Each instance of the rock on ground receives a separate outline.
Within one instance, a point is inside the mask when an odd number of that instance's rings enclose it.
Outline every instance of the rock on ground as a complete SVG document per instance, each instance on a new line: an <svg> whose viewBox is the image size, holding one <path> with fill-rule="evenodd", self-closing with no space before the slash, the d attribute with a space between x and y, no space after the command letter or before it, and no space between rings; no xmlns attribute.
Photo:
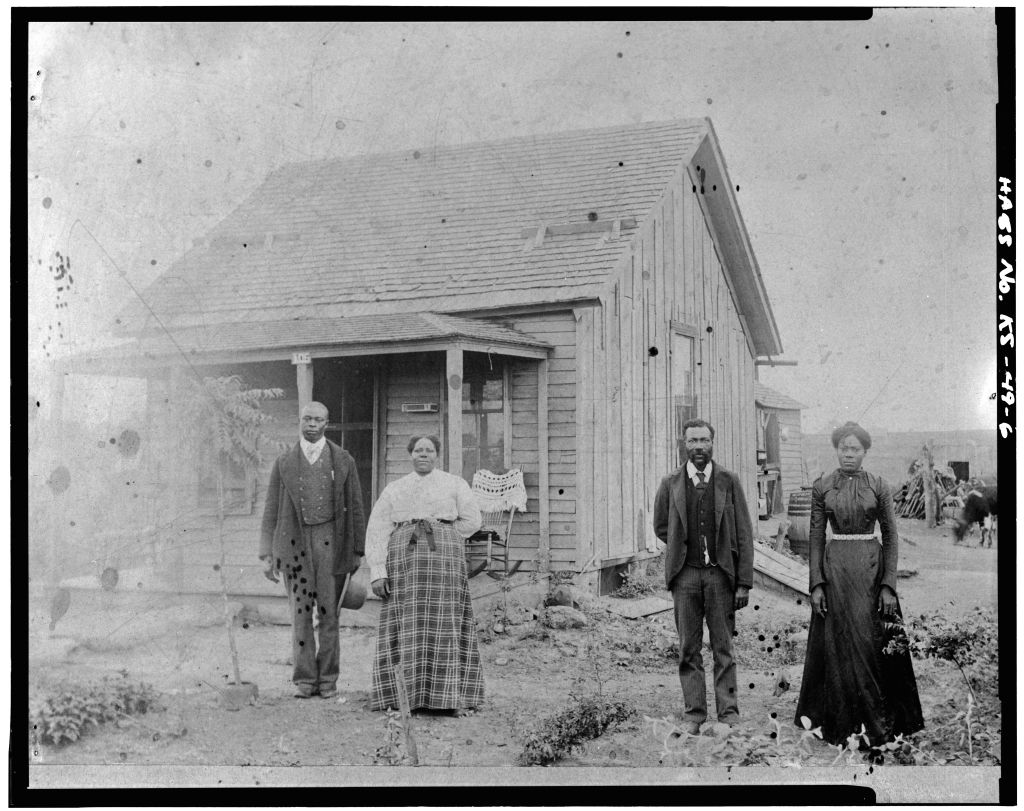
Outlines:
<svg viewBox="0 0 1024 811"><path fill-rule="evenodd" d="M588 623L587 617L580 611L571 607L558 605L546 608L541 616L541 621L545 626L556 629L579 628L585 627Z"/></svg>

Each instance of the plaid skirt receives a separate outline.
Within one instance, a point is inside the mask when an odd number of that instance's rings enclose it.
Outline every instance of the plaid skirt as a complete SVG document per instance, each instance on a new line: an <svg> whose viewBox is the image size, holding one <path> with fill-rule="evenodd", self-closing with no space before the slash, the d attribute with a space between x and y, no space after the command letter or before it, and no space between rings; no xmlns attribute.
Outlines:
<svg viewBox="0 0 1024 811"><path fill-rule="evenodd" d="M396 664L403 667L410 708L457 709L476 707L483 701L484 687L475 625L469 591L463 539L451 525L431 522L435 550L430 549L427 539L415 537L416 524L397 527L391 534L388 550L387 567L391 593L384 603L379 622L376 652L372 675L372 707L376 710L399 707L394 670Z"/></svg>

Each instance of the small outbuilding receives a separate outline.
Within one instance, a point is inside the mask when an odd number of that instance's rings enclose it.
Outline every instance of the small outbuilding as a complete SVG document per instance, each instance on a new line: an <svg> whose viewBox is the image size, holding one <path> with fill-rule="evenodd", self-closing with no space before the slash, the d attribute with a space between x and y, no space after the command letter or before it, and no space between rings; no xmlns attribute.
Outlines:
<svg viewBox="0 0 1024 811"><path fill-rule="evenodd" d="M760 514L765 516L785 512L788 496L808 483L802 451L801 412L806 406L756 380L755 385L755 399L757 415L758 494Z"/></svg>

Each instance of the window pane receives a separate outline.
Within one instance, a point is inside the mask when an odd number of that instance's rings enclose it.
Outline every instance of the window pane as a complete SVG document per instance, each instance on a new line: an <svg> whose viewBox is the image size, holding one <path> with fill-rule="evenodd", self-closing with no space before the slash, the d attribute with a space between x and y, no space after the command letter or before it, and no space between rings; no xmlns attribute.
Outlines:
<svg viewBox="0 0 1024 811"><path fill-rule="evenodd" d="M487 410L503 410L503 380L499 377L496 379L489 379L484 383L482 396L483 400L482 407Z"/></svg>
<svg viewBox="0 0 1024 811"><path fill-rule="evenodd" d="M499 413L492 413L481 417L484 426L482 432L486 445L491 446L499 446L503 444L504 440L504 421L503 414Z"/></svg>
<svg viewBox="0 0 1024 811"><path fill-rule="evenodd" d="M470 413L471 414L463 414L462 420L463 422L463 448L469 448L478 446L480 441L479 415Z"/></svg>
<svg viewBox="0 0 1024 811"><path fill-rule="evenodd" d="M694 339L674 332L672 336L671 381L672 391L673 426L677 449L677 464L683 464L686 458L682 425L696 416L696 402L693 371Z"/></svg>

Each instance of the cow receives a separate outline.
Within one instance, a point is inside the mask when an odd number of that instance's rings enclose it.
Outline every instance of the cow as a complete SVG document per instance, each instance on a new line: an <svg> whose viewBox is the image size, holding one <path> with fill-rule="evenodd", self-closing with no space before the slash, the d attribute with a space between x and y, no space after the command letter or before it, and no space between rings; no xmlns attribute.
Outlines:
<svg viewBox="0 0 1024 811"><path fill-rule="evenodd" d="M980 546L984 546L986 537L991 548L997 525L997 486L982 486L971 490L965 495L963 508L954 519L954 534L956 543L962 542L968 531L976 522L982 526Z"/></svg>

